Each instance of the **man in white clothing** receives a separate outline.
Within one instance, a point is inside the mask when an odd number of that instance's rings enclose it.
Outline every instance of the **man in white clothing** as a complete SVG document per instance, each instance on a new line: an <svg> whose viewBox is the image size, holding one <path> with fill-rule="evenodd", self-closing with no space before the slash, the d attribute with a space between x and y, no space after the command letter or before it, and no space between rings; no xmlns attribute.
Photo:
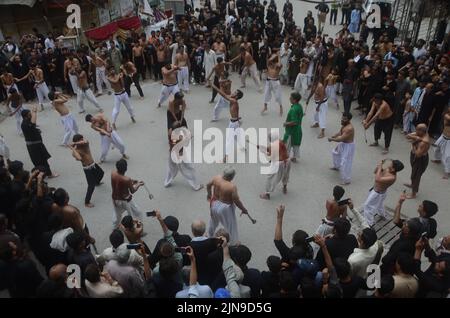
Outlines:
<svg viewBox="0 0 450 318"><path fill-rule="evenodd" d="M115 130L116 128L116 122L120 111L120 107L123 102L130 116L133 123L135 123L135 117L133 108L131 105L129 97L125 89L123 77L123 73L116 74L115 69L112 65L109 70L108 80L114 92L114 106L112 116L112 121L113 121L112 125Z"/></svg>

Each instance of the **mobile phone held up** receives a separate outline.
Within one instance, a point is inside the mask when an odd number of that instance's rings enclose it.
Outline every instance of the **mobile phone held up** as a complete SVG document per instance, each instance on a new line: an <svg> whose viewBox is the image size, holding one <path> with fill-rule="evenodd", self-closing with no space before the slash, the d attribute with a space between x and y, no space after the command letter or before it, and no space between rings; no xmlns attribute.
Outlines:
<svg viewBox="0 0 450 318"><path fill-rule="evenodd" d="M156 215L156 211L154 210L152 211L146 212L146 216L149 217L155 217Z"/></svg>
<svg viewBox="0 0 450 318"><path fill-rule="evenodd" d="M136 250L136 249L140 248L141 245L138 243L134 243L136 244L127 244L127 249L132 249Z"/></svg>

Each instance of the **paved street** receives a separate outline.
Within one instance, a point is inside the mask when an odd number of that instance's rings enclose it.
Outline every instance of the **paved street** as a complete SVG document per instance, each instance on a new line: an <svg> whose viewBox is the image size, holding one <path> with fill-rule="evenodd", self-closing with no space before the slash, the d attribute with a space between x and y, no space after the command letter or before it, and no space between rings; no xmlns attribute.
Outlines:
<svg viewBox="0 0 450 318"><path fill-rule="evenodd" d="M283 196L280 188L273 194L271 202L259 199L259 195L264 189L265 177L259 174L260 164L234 164L237 174L235 179L242 201L257 222L254 226L247 217L238 217L240 241L252 250L252 259L249 265L264 269L267 256L276 252L273 241L277 205L286 204L284 237L288 243L293 232L299 228L313 234L325 214L325 200L331 196L332 188L340 182L339 173L329 170L331 166L331 154L334 144L324 139L317 139L318 130L309 128L314 109L311 103L303 123L303 139L300 162L292 166L288 194ZM179 174L171 188L165 189L163 185L167 165L168 149L166 131L166 104L159 110L156 106L161 84L148 80L143 85L145 100L139 100L136 89L132 88L132 102L137 115L137 124L132 124L124 107L121 112L117 126L119 134L127 146L126 152L130 157L127 175L145 181L155 197L151 202L143 189L136 193L135 200L144 212L159 208L163 216L174 215L180 220L180 233L190 233L190 223L195 219L209 220L209 209L205 190L194 192ZM72 204L80 208L100 251L109 245L108 237L111 231L113 210L111 199L110 173L120 156L116 149L111 151L102 167L105 171L104 184L95 190L92 201L96 207L92 209L85 209L83 203L86 187L86 181L80 164L73 159L69 150L58 146L61 142L63 128L55 111L48 105L43 112L38 113L38 123L43 133L44 142L52 156L50 163L53 170L59 173L61 177L48 181L51 186L64 188L69 192ZM378 161L382 158L381 149L368 147L364 141L361 119L355 110L353 122L356 130L356 154L354 159L352 184L346 187L345 198L351 197L357 206L363 203L373 183L373 171ZM440 211L436 217L438 224L438 236L450 233L449 198L449 180L442 180L443 167L431 163L422 179L421 188L418 199L405 202L403 213L409 216L416 216L417 205L425 198L439 203ZM281 128L286 115L280 119L277 106L273 103L269 106L269 112L264 116L260 115L263 99L250 79L244 92L244 97L240 103L243 128L254 127ZM209 104L210 92L205 86L191 86L191 93L185 96L188 107L185 116L191 128L195 119L203 119L203 128L217 127L223 130L228 126L227 112L223 110L220 122L210 123L214 104ZM394 208L399 195L404 188L403 183L409 181L410 168L409 161L409 144L397 129L393 137L389 158L400 159L405 165L405 170L400 173L397 181L389 190L386 202L387 207ZM8 118L0 124L0 131L10 146L12 159L22 160L27 168L32 168L23 138L16 135L14 118ZM81 133L91 142L91 149L96 159L100 157L100 137L84 121L84 116L78 114L76 103L73 98L69 103L80 127ZM225 164L197 164L196 169L199 180L205 184L215 175L221 173ZM162 234L159 224L152 218L145 218L144 223L147 234L145 240L151 249ZM325 135L330 136L339 130L341 112L330 104L328 115L328 128ZM314 5L294 1L295 20L301 25L308 9L312 9ZM112 116L113 96L104 95L98 99L108 118ZM283 101L286 114L289 106L288 102L291 88L283 86ZM241 86L237 74L232 74L233 90ZM338 30L334 27L330 28L327 24L325 31L332 35ZM369 143L373 141L373 127L367 133ZM86 102L86 109L94 112L93 106ZM277 1L281 12L283 1Z"/></svg>

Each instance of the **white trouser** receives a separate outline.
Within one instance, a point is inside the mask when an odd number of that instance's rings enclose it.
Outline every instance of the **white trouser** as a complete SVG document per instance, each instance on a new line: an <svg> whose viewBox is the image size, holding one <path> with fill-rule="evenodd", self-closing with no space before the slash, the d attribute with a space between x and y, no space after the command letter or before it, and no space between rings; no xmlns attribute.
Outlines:
<svg viewBox="0 0 450 318"><path fill-rule="evenodd" d="M240 122L238 121L233 122L230 120L228 128L226 130L226 147L225 151L227 156L231 154L234 149L235 137L237 137L238 146L242 149L246 148L245 147L244 132L242 128L240 126Z"/></svg>
<svg viewBox="0 0 450 318"><path fill-rule="evenodd" d="M84 106L84 99L86 99L92 103L96 108L101 109L101 108L92 91L90 88L89 88L85 90L79 89L77 95L77 101L80 111L85 111Z"/></svg>
<svg viewBox="0 0 450 318"><path fill-rule="evenodd" d="M326 119L328 107L328 104L326 100L325 102L321 103L318 111L315 112L314 117L313 124L319 124L319 126L321 129L325 129L326 127ZM320 104L316 102L316 105Z"/></svg>
<svg viewBox="0 0 450 318"><path fill-rule="evenodd" d="M160 96L158 103L160 105L166 101L170 96L171 94L173 95L180 91L180 89L177 82L177 84L176 84L169 86L162 84L162 86Z"/></svg>
<svg viewBox="0 0 450 318"><path fill-rule="evenodd" d="M369 194L363 206L363 214L369 226L373 226L375 223L374 219L377 214L383 217L386 217L386 214L384 205L384 201L387 195L386 192L382 193L377 193L373 188L369 193Z"/></svg>
<svg viewBox="0 0 450 318"><path fill-rule="evenodd" d="M281 85L279 80L269 79L268 77L265 84L264 103L267 104L271 101L272 97L272 93L274 95L276 102L280 105L282 105L281 89Z"/></svg>
<svg viewBox="0 0 450 318"><path fill-rule="evenodd" d="M286 186L289 180L290 166L290 160L285 160L287 161L278 161L278 164L276 164L276 168L277 170L275 173L268 175L265 189L266 193L270 193L274 191L276 186L281 182L282 182L283 186Z"/></svg>
<svg viewBox="0 0 450 318"><path fill-rule="evenodd" d="M37 97L40 105L43 105L44 101L50 102L49 97L48 99L49 90L46 83L44 82L41 83L37 85L35 90L36 90Z"/></svg>
<svg viewBox="0 0 450 318"><path fill-rule="evenodd" d="M326 218L324 218L319 226L316 231L315 234L317 234L323 237L325 237L328 235L333 233L334 225L330 225L335 223L331 221L330 221Z"/></svg>
<svg viewBox="0 0 450 318"><path fill-rule="evenodd" d="M103 86L102 88L103 83L105 84L108 91L111 89L110 84L106 77L105 71L105 67L104 66L100 67L97 67L96 70L96 84L99 95L103 93Z"/></svg>
<svg viewBox="0 0 450 318"><path fill-rule="evenodd" d="M62 144L64 145L68 145L72 134L78 134L78 126L75 120L75 119L71 113L66 114L68 115L61 116L61 121L63 125L65 132Z"/></svg>
<svg viewBox="0 0 450 318"><path fill-rule="evenodd" d="M119 116L121 103L123 103L128 111L131 117L134 117L134 111L132 106L131 105L130 100L128 94L124 91L123 93L119 94L115 94L114 99L114 106L112 114L112 123L116 123L118 115Z"/></svg>
<svg viewBox="0 0 450 318"><path fill-rule="evenodd" d="M9 92L11 88L14 88L18 93L19 91L19 90L16 84L16 83L11 84L13 85L6 85L6 90L8 97L10 94Z"/></svg>
<svg viewBox="0 0 450 318"><path fill-rule="evenodd" d="M310 63L309 64L308 69L306 75L307 73L308 85L311 85L311 81L313 74L315 66L315 64L316 63L312 62Z"/></svg>
<svg viewBox="0 0 450 318"><path fill-rule="evenodd" d="M230 103L226 99L221 96L220 96L214 108L213 116L213 120L215 121L218 120L221 110L225 108L229 108L230 107Z"/></svg>
<svg viewBox="0 0 450 318"><path fill-rule="evenodd" d="M299 158L300 154L299 152L300 146L301 145L292 145L292 138L290 135L289 137L286 144L287 151L289 156L291 156L291 158ZM292 152L292 157L291 155Z"/></svg>
<svg viewBox="0 0 450 318"><path fill-rule="evenodd" d="M247 66L244 67L241 74L241 78L242 86L245 86L246 84L246 78L247 74L250 74L254 81L259 91L261 88L261 87L258 75L256 63L255 63L251 65L247 67Z"/></svg>
<svg viewBox="0 0 450 318"><path fill-rule="evenodd" d="M335 104L338 105L338 100L336 90L337 84L333 84L335 85L327 85L326 88L326 93L328 100L330 100L334 101Z"/></svg>
<svg viewBox="0 0 450 318"><path fill-rule="evenodd" d="M0 137L0 156L2 156L5 163L7 162L5 161L10 159L10 152L9 148L6 144L4 137L1 134Z"/></svg>
<svg viewBox="0 0 450 318"><path fill-rule="evenodd" d="M445 171L445 173L450 173L450 139L444 137L444 135L441 135L440 137L435 143L436 146L434 150L434 156L436 160L441 160L443 163Z"/></svg>
<svg viewBox="0 0 450 318"><path fill-rule="evenodd" d="M142 221L142 217L143 215L136 204L131 199L128 203L126 200L113 200L113 204L115 213L114 212L113 219L113 228L117 228L119 225L122 218L122 215L125 211L135 219L138 219Z"/></svg>
<svg viewBox="0 0 450 318"><path fill-rule="evenodd" d="M184 67L180 67L180 69L177 74L177 78L179 85L180 89L184 91L189 91L189 70L187 66L182 66Z"/></svg>
<svg viewBox="0 0 450 318"><path fill-rule="evenodd" d="M111 133L111 137L110 137L106 135L101 135L101 145L102 151L100 161L104 161L109 151L111 144L112 143L114 147L116 147L120 152L123 156L125 153L125 146L119 135L113 130Z"/></svg>
<svg viewBox="0 0 450 318"><path fill-rule="evenodd" d="M234 245L238 240L238 233L237 222L235 212L235 205L225 203L219 200L212 200L210 208L210 213L211 217L208 229L208 237L214 237L214 233L217 227L222 224L225 230L230 236L230 245Z"/></svg>
<svg viewBox="0 0 450 318"><path fill-rule="evenodd" d="M298 73L294 85L294 91L298 93L303 96L304 95L306 94L308 87L308 75L306 74Z"/></svg>
<svg viewBox="0 0 450 318"><path fill-rule="evenodd" d="M77 76L75 75L70 74L68 75L69 79L69 80L71 84L74 94L78 94L79 89Z"/></svg>
<svg viewBox="0 0 450 318"><path fill-rule="evenodd" d="M196 177L196 173L192 163L187 163L189 162L182 161L178 164L173 161L169 152L167 172L166 177L164 182L164 186L167 187L171 184L179 171L184 177L188 182L194 190L199 190L200 186L197 182Z"/></svg>
<svg viewBox="0 0 450 318"><path fill-rule="evenodd" d="M332 156L334 168L339 169L342 182L347 183L351 181L352 164L354 156L355 150L355 142L349 143L340 142L332 152Z"/></svg>
<svg viewBox="0 0 450 318"><path fill-rule="evenodd" d="M16 124L16 129L18 134L20 135L22 134L22 130L21 126L23 118L22 117L21 112L27 108L23 107L22 105L18 111L17 108L12 108L10 105L10 111L13 112L17 110L14 115L15 116Z"/></svg>

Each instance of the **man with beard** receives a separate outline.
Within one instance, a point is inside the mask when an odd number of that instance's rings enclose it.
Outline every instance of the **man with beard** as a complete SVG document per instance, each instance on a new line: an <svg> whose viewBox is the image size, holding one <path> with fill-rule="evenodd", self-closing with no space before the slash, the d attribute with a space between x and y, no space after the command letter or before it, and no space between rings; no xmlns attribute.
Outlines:
<svg viewBox="0 0 450 318"><path fill-rule="evenodd" d="M27 65L23 63L19 55L15 55L10 65L12 74L13 74L14 78L20 79L26 76L30 71ZM20 81L17 81L17 85L24 98L27 103L35 98L35 93L32 86L30 82L26 78Z"/></svg>

